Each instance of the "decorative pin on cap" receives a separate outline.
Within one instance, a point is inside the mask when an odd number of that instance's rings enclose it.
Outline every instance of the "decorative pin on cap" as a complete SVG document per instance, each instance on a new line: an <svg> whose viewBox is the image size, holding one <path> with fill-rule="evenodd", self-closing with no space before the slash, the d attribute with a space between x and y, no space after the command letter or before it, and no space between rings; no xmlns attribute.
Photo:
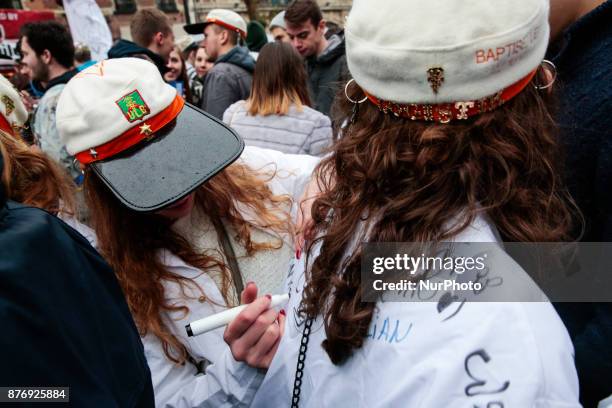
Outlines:
<svg viewBox="0 0 612 408"><path fill-rule="evenodd" d="M428 78L428 82L429 82L433 92L437 94L439 89L444 81L444 69L440 67L434 67L427 70Z"/></svg>

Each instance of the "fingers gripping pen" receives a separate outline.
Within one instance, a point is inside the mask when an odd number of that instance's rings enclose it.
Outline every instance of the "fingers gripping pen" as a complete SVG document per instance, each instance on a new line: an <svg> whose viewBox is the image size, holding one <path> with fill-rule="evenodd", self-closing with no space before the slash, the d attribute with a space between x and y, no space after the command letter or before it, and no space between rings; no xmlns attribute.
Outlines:
<svg viewBox="0 0 612 408"><path fill-rule="evenodd" d="M249 305L247 304L239 306L224 311L193 322L185 326L187 334L191 337L200 335L224 326L228 324L241 312ZM285 304L289 299L289 294L283 294L281 295L273 295L271 301L270 308L276 307Z"/></svg>

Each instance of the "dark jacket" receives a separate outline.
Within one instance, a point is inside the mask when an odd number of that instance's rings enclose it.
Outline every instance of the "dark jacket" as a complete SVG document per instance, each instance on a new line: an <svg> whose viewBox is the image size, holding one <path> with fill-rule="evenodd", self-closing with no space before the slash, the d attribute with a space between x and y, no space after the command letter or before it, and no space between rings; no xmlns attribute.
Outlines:
<svg viewBox="0 0 612 408"><path fill-rule="evenodd" d="M584 241L612 241L612 30L612 1L607 1L568 28L561 39L556 43L550 54L558 70L560 109L557 119L561 127L561 135L567 152L566 171L568 185L573 196L585 216L587 223Z"/></svg>
<svg viewBox="0 0 612 408"><path fill-rule="evenodd" d="M308 81L313 107L324 114L330 116L330 112L333 101L338 90L347 78L347 65L345 51L345 41L343 35L334 35L328 40L329 44L325 51L318 57L314 56L307 58L306 62L306 66L308 77Z"/></svg>
<svg viewBox="0 0 612 408"><path fill-rule="evenodd" d="M53 87L57 85L66 84L79 72L77 69L71 69L63 74L50 80L47 84L48 85L44 88L44 92L45 92Z"/></svg>
<svg viewBox="0 0 612 408"><path fill-rule="evenodd" d="M229 106L238 101L249 98L252 79L252 74L255 67L255 61L249 53L248 49L243 47L234 47L233 49L218 58L213 67L205 76L201 106L202 110L207 112L221 120L225 111Z"/></svg>
<svg viewBox="0 0 612 408"><path fill-rule="evenodd" d="M108 59L117 58L135 57L149 60L155 64L162 75L166 73L168 69L164 60L161 56L146 48L141 47L133 42L121 39L108 51Z"/></svg>
<svg viewBox="0 0 612 408"><path fill-rule="evenodd" d="M59 219L42 210L21 205L10 201L6 202L0 184L0 328L0 385L9 387L40 386L69 387L70 407L154 407L154 400L150 374L144 354L143 346L114 273L86 239ZM0 172L3 166L0 156Z"/></svg>
<svg viewBox="0 0 612 408"><path fill-rule="evenodd" d="M560 94L560 108L557 119L561 129L561 137L566 149L566 179L571 192L586 219L586 231L583 241L612 241L612 23L612 0L608 0L568 28L561 39L552 46L548 56L557 65ZM579 376L581 403L586 407L596 407L598 401L612 394L612 303L565 303L554 305L567 327L574 344L576 364Z"/></svg>

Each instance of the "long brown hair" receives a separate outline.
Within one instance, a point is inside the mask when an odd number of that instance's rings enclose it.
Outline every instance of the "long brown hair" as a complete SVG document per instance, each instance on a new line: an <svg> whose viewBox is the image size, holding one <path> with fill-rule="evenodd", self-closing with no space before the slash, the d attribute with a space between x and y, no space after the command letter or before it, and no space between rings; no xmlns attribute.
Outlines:
<svg viewBox="0 0 612 408"><path fill-rule="evenodd" d="M260 51L253 76L251 94L247 102L247 108L250 115L286 115L291 105L295 104L299 111L304 106L311 106L307 85L307 78L303 61L299 55L290 44L279 42L273 42L265 45Z"/></svg>
<svg viewBox="0 0 612 408"><path fill-rule="evenodd" d="M75 194L76 187L66 172L43 152L34 150L18 137L0 130L0 151L4 159L4 168L2 172L2 180L7 198L26 205L44 209L56 215L61 212L70 215L76 215Z"/></svg>
<svg viewBox="0 0 612 408"><path fill-rule="evenodd" d="M367 102L362 104L355 123L344 129L342 138L335 144L332 154L322 161L316 171L322 194L312 205L314 231L321 245L320 253L307 272L307 281L301 311L311 318L323 314L327 339L322 344L334 364L341 364L364 342L375 304L362 302L360 253L357 249L348 260L344 260L352 239L364 221L369 227L368 242L442 242L464 230L479 214L486 214L499 231L504 240L538 242L568 240L576 210L561 181L561 157L554 124L543 95L530 84L523 92L499 109L460 123L436 124L413 121L380 112L376 106ZM353 107L342 96L338 109L346 118ZM354 86L349 95L355 100L362 99L362 91Z"/></svg>
<svg viewBox="0 0 612 408"><path fill-rule="evenodd" d="M181 62L182 68L180 73L178 77L177 76L177 81L182 82L183 86L183 96L186 101L190 103L193 103L191 88L189 78L187 74L187 67L186 62L180 49L178 46L174 46L172 52L176 53Z"/></svg>
<svg viewBox="0 0 612 408"><path fill-rule="evenodd" d="M178 284L185 298L191 298L186 292L197 293L202 302L207 296L194 280L169 272L159 255L160 250L167 250L188 264L200 269L203 273L212 268L216 268L222 272L221 292L227 302L231 282L229 270L219 253L198 253L187 240L171 228L172 222L158 215L131 211L120 203L97 176L88 170L85 176L85 189L87 202L91 210L93 226L97 234L99 250L115 271L141 335L151 333L161 340L166 357L176 363L183 364L188 356L187 349L165 324L161 316L164 311L189 313L189 309L186 304L167 304L163 283L168 281ZM196 190L195 207L209 216L214 224L223 219L236 231L238 242L244 246L248 255L253 255L256 251L282 247L280 236L276 242L259 243L251 239L252 224L242 216L245 210L257 217L257 225L277 233L292 233L288 212L290 200L287 196L274 196L266 183L268 179L244 165L235 163Z"/></svg>

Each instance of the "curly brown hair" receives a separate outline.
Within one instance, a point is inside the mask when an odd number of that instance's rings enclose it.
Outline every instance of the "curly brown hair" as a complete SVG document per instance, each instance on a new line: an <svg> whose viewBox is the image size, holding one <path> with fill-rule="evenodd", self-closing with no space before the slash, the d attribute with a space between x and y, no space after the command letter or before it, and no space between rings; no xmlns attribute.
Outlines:
<svg viewBox="0 0 612 408"><path fill-rule="evenodd" d="M36 147L29 146L18 136L12 135L0 130L0 152L4 158L4 168L2 172L2 181L8 198L14 201L31 206L44 209L55 215L62 213L72 216L76 215L75 185L67 173L54 161Z"/></svg>
<svg viewBox="0 0 612 408"><path fill-rule="evenodd" d="M375 304L362 302L360 255L358 248L345 260L346 254L352 250L351 241L366 222L368 229L367 241L372 242L442 242L461 232L480 214L486 214L499 231L504 240L534 242L569 240L577 211L561 180L561 156L553 119L547 107L549 97L529 86L501 108L466 121L446 124L419 122L382 113L374 104L363 103L355 122L342 130L343 134L333 148L333 153L320 164L316 171L322 193L312 206L315 240L309 244L308 257L316 243L321 243L319 255L307 270L307 282L300 311L310 318L323 314L327 338L322 344L334 364L341 364L363 345L372 317ZM353 107L342 95L337 111L346 119ZM361 99L363 92L355 85L348 95L355 100Z"/></svg>
<svg viewBox="0 0 612 408"><path fill-rule="evenodd" d="M198 253L190 242L172 229L172 221L153 213L134 212L123 205L91 170L87 170L85 176L85 187L86 199L92 215L92 225L97 234L99 250L108 263L113 267L126 297L127 302L141 335L151 333L159 338L168 359L178 364L184 364L188 358L187 349L162 320L163 311L189 313L187 304L169 304L166 299L163 282L168 281L178 284L187 301L187 287L200 294L200 300L206 300L204 291L194 280L169 272L158 254L163 248L204 273L212 268L221 271L221 292L226 302L230 303L229 292L232 283L230 271L221 256L207 253ZM252 221L247 221L243 216L244 210L256 216L257 225L277 233L293 233L289 215L290 198L286 196L274 196L267 185L268 175L256 172L243 164L235 163L220 173L196 190L195 205L216 224L222 219L236 230L238 242L243 245L249 256L260 250L282 247L280 235L277 242L258 243L251 239Z"/></svg>

